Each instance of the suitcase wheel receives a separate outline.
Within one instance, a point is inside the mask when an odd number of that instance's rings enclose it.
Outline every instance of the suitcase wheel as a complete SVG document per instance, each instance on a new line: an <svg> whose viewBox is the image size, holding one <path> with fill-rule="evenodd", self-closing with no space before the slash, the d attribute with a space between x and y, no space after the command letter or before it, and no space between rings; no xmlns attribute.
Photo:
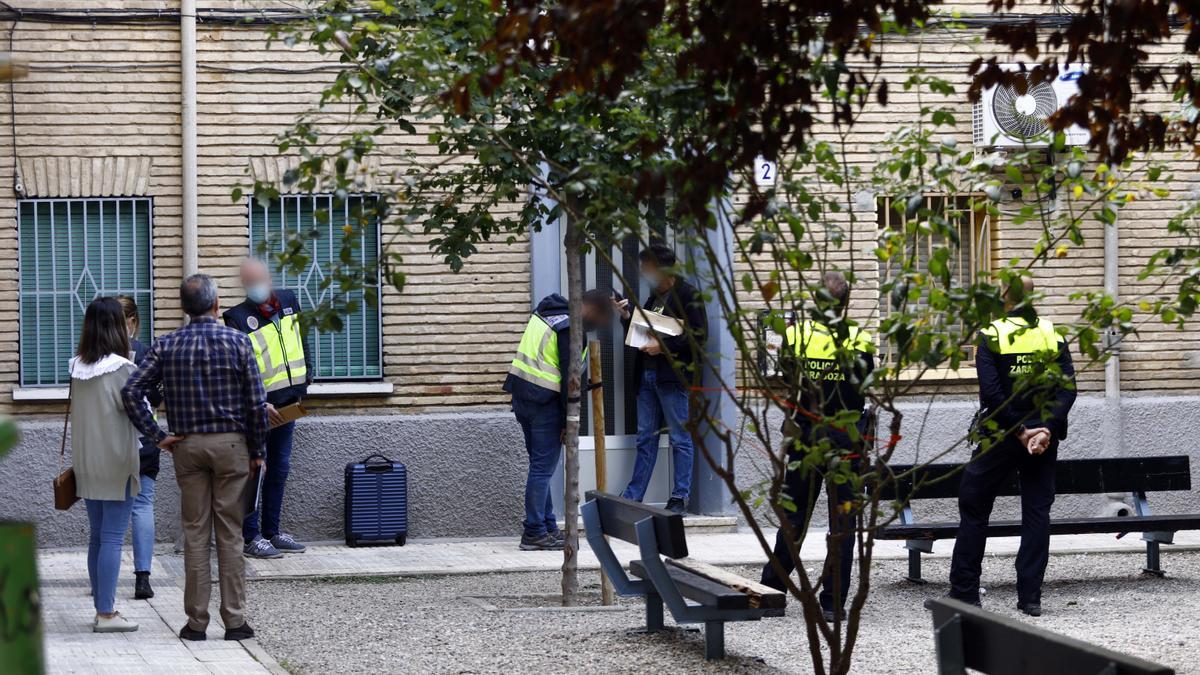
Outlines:
<svg viewBox="0 0 1200 675"><path fill-rule="evenodd" d="M396 544L399 546L403 546L406 544L407 536L406 534L401 534L396 536Z"/></svg>

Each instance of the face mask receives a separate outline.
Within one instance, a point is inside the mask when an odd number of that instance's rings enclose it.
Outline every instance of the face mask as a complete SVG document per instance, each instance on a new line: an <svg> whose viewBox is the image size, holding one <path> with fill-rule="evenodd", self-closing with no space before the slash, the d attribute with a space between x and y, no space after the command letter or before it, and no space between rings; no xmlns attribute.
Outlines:
<svg viewBox="0 0 1200 675"><path fill-rule="evenodd" d="M255 284L250 286L246 290L247 298L256 304L262 304L268 301L271 293L269 285L265 284Z"/></svg>
<svg viewBox="0 0 1200 675"><path fill-rule="evenodd" d="M662 277L661 273L655 272L648 271L640 273L644 282L654 289L658 288L662 282Z"/></svg>
<svg viewBox="0 0 1200 675"><path fill-rule="evenodd" d="M597 323L587 319L583 319L582 324L583 330L586 332L592 332L598 329Z"/></svg>

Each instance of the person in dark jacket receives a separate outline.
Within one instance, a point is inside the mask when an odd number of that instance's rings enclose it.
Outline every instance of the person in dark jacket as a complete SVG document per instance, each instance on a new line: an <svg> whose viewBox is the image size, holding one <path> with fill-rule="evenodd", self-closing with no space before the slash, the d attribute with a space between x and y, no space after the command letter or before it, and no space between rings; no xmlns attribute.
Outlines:
<svg viewBox="0 0 1200 675"><path fill-rule="evenodd" d="M160 451L155 440L143 435L139 438L140 474L140 491L134 499L131 516L131 535L134 557L135 585L134 599L149 599L155 597L150 581L155 535L155 522L154 505L156 482L160 467ZM132 351L131 359L137 366L141 364L149 348L134 337L140 332L140 319L138 307L133 298L124 295L115 297L122 308L129 334ZM148 393L147 399L152 409L157 409L162 401L161 389Z"/></svg>
<svg viewBox="0 0 1200 675"><path fill-rule="evenodd" d="M981 568L986 542L986 531L997 492L1015 472L1019 474L1021 490L1021 544L1016 558L1018 609L1031 616L1041 615L1041 590L1049 553L1049 512L1055 498L1055 465L1059 442L1067 437L1067 419L1076 397L1074 370L1068 345L1048 320L1040 318L1027 300L1034 289L1031 279L1006 289L1007 317L996 321L981 332L976 361L982 418L995 421L1004 438L985 452L979 447L964 471L959 492L960 524L951 562L951 598L978 605ZM1061 375L1053 385L1034 385L1029 378L1048 371L1052 363Z"/></svg>
<svg viewBox="0 0 1200 675"><path fill-rule="evenodd" d="M293 291L274 288L268 266L259 258L246 258L241 267L241 282L246 295L245 300L222 314L225 324L250 336L268 402L267 411L271 427L267 435L265 468L260 508L246 516L243 527L244 555L254 558L279 558L285 553L302 553L306 548L281 529L281 513L285 487L290 468L295 421L281 422L277 409L300 401L306 394L313 372L305 338L300 323L301 307Z"/></svg>
<svg viewBox="0 0 1200 675"><path fill-rule="evenodd" d="M835 326L804 319L787 328L780 358L784 382L797 394L797 408L784 426L787 463L783 488L797 509L789 512L787 519L798 548L800 538L805 536L822 487L835 491L837 503L848 507L856 501L852 486L848 481L834 485L827 477L823 468L814 468L802 462L809 449L825 440L841 459L856 468L870 424L867 416L865 384L875 367L873 338L868 332L842 322ZM830 509L829 528L838 547L835 568L829 551L819 594L824 619L832 623L842 614L850 589L855 539L853 517L846 511ZM762 572L762 584L786 591L786 577L797 567L783 527L777 533L774 552L780 571L769 560ZM850 287L843 273L831 271L822 276L823 297L818 295L818 303L829 302L828 308L841 316L849 299ZM847 411L859 412L856 436L828 420Z"/></svg>
<svg viewBox="0 0 1200 675"><path fill-rule="evenodd" d="M570 364L568 301L560 294L551 294L540 301L528 322L503 387L512 397L512 409L522 430L529 459L529 466L525 494L525 515L520 550L562 550L564 543L553 510L550 487L550 480L559 462L566 421L568 371ZM590 331L612 320L613 299L603 291L591 290L584 294L582 305L583 328ZM586 365L582 371L581 385L586 379Z"/></svg>
<svg viewBox="0 0 1200 675"><path fill-rule="evenodd" d="M697 289L675 273L676 255L665 245L655 244L639 253L641 276L652 290L643 307L676 319L683 324L684 332L677 336L664 336L640 349L635 359L635 377L639 384L637 408L638 431L636 444L637 454L631 478L622 496L639 502L644 498L656 463L660 435L665 422L673 455L673 478L671 495L665 507L677 513L685 513L689 499L694 459L694 446L691 436L684 426L689 417L689 390L699 384L702 374L699 361L706 339L708 322L703 299ZM630 319L629 311L622 311L623 322Z"/></svg>

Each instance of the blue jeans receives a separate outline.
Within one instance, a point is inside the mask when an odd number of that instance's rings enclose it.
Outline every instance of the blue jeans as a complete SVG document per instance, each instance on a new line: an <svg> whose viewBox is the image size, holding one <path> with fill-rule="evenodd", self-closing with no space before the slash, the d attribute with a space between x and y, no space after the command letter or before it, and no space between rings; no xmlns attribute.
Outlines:
<svg viewBox="0 0 1200 675"><path fill-rule="evenodd" d="M122 547L129 522L134 499L128 496L123 500L105 500L85 499L90 532L88 551L88 572L96 613L109 614L114 611L115 596L121 561Z"/></svg>
<svg viewBox="0 0 1200 675"><path fill-rule="evenodd" d="M648 368L643 374L637 399L638 431L636 444L637 453L631 480L621 496L641 502L647 490L656 462L659 446L659 438L665 422L668 431L674 468L671 497L681 499L686 503L689 499L694 457L694 448L692 438L684 426L689 416L689 398L686 388L680 383L659 383L655 372Z"/></svg>
<svg viewBox="0 0 1200 675"><path fill-rule="evenodd" d="M154 500L155 496L156 480L145 475L140 475L140 493L133 498L131 518L131 535L134 554L134 572L149 572L151 567L155 534Z"/></svg>
<svg viewBox="0 0 1200 675"><path fill-rule="evenodd" d="M547 403L536 403L514 396L512 402L513 411L522 429L529 460L529 465L524 500L525 509L524 536L537 539L558 529L553 509L550 482L560 459L562 447L561 438L564 422L557 398Z"/></svg>
<svg viewBox="0 0 1200 675"><path fill-rule="evenodd" d="M290 470L290 460L293 442L294 422L290 422L270 430L267 435L265 459L266 471L264 476L260 508L247 515L243 522L243 539L248 542L261 535L268 539L280 534L280 519L285 486Z"/></svg>

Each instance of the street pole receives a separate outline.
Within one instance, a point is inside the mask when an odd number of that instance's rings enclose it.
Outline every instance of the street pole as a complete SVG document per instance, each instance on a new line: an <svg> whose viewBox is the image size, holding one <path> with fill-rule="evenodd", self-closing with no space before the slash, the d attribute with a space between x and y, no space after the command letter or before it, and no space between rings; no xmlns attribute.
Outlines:
<svg viewBox="0 0 1200 675"><path fill-rule="evenodd" d="M593 428L596 481L596 491L606 492L607 474L606 464L605 423L601 353L601 343L593 339L589 344L589 359L590 381L595 388L591 390L592 413L591 419ZM613 589L606 573L601 569L601 582L602 604L606 606L613 604Z"/></svg>

